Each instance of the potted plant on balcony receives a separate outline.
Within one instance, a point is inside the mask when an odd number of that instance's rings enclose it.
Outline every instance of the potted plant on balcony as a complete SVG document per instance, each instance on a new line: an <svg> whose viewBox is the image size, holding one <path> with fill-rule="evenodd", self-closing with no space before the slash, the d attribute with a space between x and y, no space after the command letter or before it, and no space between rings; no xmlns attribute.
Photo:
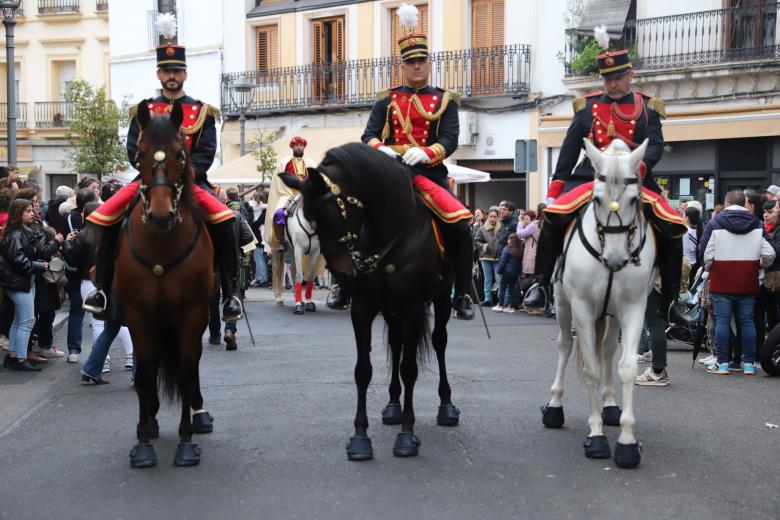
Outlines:
<svg viewBox="0 0 780 520"><path fill-rule="evenodd" d="M64 118L62 113L58 112L54 114L53 119L53 126L56 127L61 127L65 126L64 123Z"/></svg>

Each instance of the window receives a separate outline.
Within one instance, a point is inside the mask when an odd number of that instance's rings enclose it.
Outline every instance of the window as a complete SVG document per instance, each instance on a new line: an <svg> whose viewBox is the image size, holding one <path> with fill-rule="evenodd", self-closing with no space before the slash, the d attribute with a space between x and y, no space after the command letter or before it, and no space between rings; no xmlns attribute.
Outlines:
<svg viewBox="0 0 780 520"><path fill-rule="evenodd" d="M15 78L15 90L16 102L20 103L20 97L21 69L20 65L17 61L14 68ZM7 71L6 64L2 63L0 66L0 84L5 85L7 84ZM5 88L2 88L0 92L0 102L7 103L7 92Z"/></svg>
<svg viewBox="0 0 780 520"><path fill-rule="evenodd" d="M262 72L267 72L278 67L279 42L278 37L278 26L273 25L269 26L256 27L256 70Z"/></svg>
<svg viewBox="0 0 780 520"><path fill-rule="evenodd" d="M473 91L475 95L496 94L502 94L504 90L503 86L504 78L504 52L499 48L504 46L504 0L472 0L472 73Z"/></svg>
<svg viewBox="0 0 780 520"><path fill-rule="evenodd" d="M400 55L400 51L398 45L398 40L411 31L400 24L397 14L397 7L390 11L391 17L391 50L392 48L391 56L397 59ZM429 14L427 5L418 5L419 14L418 25L411 32L428 35L428 26ZM402 84L403 80L399 69L393 68L391 75L391 86Z"/></svg>
<svg viewBox="0 0 780 520"><path fill-rule="evenodd" d="M342 99L344 95L345 41L345 27L344 16L312 21L312 53L313 75L312 95L315 101Z"/></svg>
<svg viewBox="0 0 780 520"><path fill-rule="evenodd" d="M70 61L66 61L58 62L58 69L59 99L64 101L69 84L76 79L76 62L72 60Z"/></svg>

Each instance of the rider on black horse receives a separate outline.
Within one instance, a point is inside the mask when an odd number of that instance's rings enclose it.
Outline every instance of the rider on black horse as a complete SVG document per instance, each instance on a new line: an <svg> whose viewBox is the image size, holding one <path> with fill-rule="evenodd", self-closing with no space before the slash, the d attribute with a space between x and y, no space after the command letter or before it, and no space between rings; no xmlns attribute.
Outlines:
<svg viewBox="0 0 780 520"><path fill-rule="evenodd" d="M455 293L453 304L457 319L470 319L474 317L469 291L471 280L473 248L471 231L468 221L473 216L450 191L447 178L448 172L442 161L457 149L459 129L458 108L460 100L456 93L430 86L428 82L431 70L426 36L422 34L408 34L399 40L405 84L379 93L362 138L364 143L392 157L397 158L410 167L415 187L440 224L447 254L453 260L455 275ZM327 304L333 308L345 307L348 296L342 287L332 292Z"/></svg>
<svg viewBox="0 0 780 520"><path fill-rule="evenodd" d="M227 207L215 198L206 174L213 162L217 147L215 120L219 115L218 109L188 96L183 92L183 84L187 77L185 47L168 44L157 47L157 74L162 86L162 95L147 100L148 107L153 116L170 114L174 104L181 105L185 119L181 126L185 146L189 149L194 176L193 194L195 201L204 213L206 223L213 240L220 275L223 298L223 321L241 319L241 305L238 299L238 272L239 266L238 247L233 230L234 215ZM121 223L131 204L138 194L140 182L137 178L118 192L89 216L87 221L103 227L97 254L95 290L85 298L83 308L100 316L106 310L114 272L114 265ZM138 140L140 136L140 128L135 115L131 110L132 119L127 138L127 151L130 162L135 165L138 161Z"/></svg>

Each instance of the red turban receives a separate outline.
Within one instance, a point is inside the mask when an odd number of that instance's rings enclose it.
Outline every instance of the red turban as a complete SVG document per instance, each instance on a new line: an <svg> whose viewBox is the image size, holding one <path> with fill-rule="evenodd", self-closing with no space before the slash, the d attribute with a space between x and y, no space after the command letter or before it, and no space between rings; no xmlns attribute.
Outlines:
<svg viewBox="0 0 780 520"><path fill-rule="evenodd" d="M307 141L302 137L297 136L299 137L296 137L292 138L289 144L290 147L297 144L302 144L307 147Z"/></svg>

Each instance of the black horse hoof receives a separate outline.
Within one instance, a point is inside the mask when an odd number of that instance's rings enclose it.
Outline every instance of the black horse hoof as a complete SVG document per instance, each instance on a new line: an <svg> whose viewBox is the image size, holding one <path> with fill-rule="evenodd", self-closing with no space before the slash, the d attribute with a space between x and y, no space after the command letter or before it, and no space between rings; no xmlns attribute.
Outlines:
<svg viewBox="0 0 780 520"><path fill-rule="evenodd" d="M213 416L209 413L204 411L204 412L197 413L192 416L192 429L193 433L200 434L210 433L213 432Z"/></svg>
<svg viewBox="0 0 780 520"><path fill-rule="evenodd" d="M620 426L620 419L622 411L619 406L604 406L601 413L603 424L610 426Z"/></svg>
<svg viewBox="0 0 780 520"><path fill-rule="evenodd" d="M554 407L544 406L541 408L542 414L542 421L545 427L556 429L562 428L564 424L564 412L562 407Z"/></svg>
<svg viewBox="0 0 780 520"><path fill-rule="evenodd" d="M354 436L356 437L351 437L346 447L348 460L355 461L360 461L371 460L373 457L373 451L370 437Z"/></svg>
<svg viewBox="0 0 780 520"><path fill-rule="evenodd" d="M157 457L153 445L149 443L139 443L130 451L130 460L132 468L143 468L156 466L157 462Z"/></svg>
<svg viewBox="0 0 780 520"><path fill-rule="evenodd" d="M458 425L460 412L458 408L451 404L447 405L440 405L437 416L437 424L441 426L454 426Z"/></svg>
<svg viewBox="0 0 780 520"><path fill-rule="evenodd" d="M641 448L638 443L630 444L622 444L618 442L616 446L615 455L614 457L616 465L620 468L627 469L633 469L637 467L641 460Z"/></svg>
<svg viewBox="0 0 780 520"><path fill-rule="evenodd" d="M400 432L397 436L393 450L393 455L397 457L412 457L418 455L418 449L421 443L417 436L410 432Z"/></svg>
<svg viewBox="0 0 780 520"><path fill-rule="evenodd" d="M299 303L296 303L294 311L294 314L299 315L303 315L304 313L304 308L303 304Z"/></svg>
<svg viewBox="0 0 780 520"><path fill-rule="evenodd" d="M401 424L402 420L402 408L400 404L389 403L382 411L382 423L386 425L394 425Z"/></svg>
<svg viewBox="0 0 780 520"><path fill-rule="evenodd" d="M306 313L307 312L316 312L316 304L315 306L314 302L306 302L304 308Z"/></svg>
<svg viewBox="0 0 780 520"><path fill-rule="evenodd" d="M174 465L182 467L199 465L201 451L197 444L189 443L179 443L176 452L174 460Z"/></svg>
<svg viewBox="0 0 780 520"><path fill-rule="evenodd" d="M589 458L603 459L611 457L611 453L607 437L602 435L603 436L595 436L587 437L584 443L585 452L585 456Z"/></svg>
<svg viewBox="0 0 780 520"><path fill-rule="evenodd" d="M155 439L159 438L159 424L156 418L149 418L149 435L150 439Z"/></svg>

